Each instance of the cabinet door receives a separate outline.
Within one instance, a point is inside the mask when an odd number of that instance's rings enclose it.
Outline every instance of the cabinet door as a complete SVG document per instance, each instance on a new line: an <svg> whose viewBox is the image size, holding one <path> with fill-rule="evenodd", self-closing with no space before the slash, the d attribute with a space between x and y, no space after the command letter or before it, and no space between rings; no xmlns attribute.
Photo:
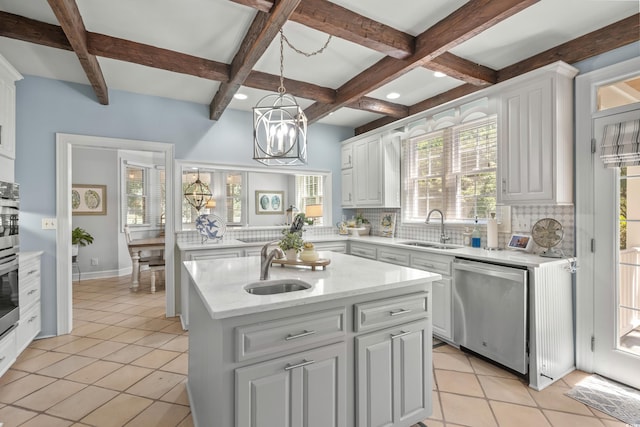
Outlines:
<svg viewBox="0 0 640 427"><path fill-rule="evenodd" d="M451 303L452 282L450 278L443 278L440 280L432 282L432 321L433 333L445 339L452 340L452 324L451 320L452 316Z"/></svg>
<svg viewBox="0 0 640 427"><path fill-rule="evenodd" d="M343 207L351 207L355 205L355 198L353 192L353 169L347 169L342 171L341 175L342 195L342 203L341 203Z"/></svg>
<svg viewBox="0 0 640 427"><path fill-rule="evenodd" d="M382 184L381 161L381 147L380 136L374 139L370 139L354 142L354 184L355 202L357 206L380 206L382 203Z"/></svg>
<svg viewBox="0 0 640 427"><path fill-rule="evenodd" d="M501 202L514 202L552 201L554 197L553 187L554 183L553 165L554 159L553 118L554 110L552 102L552 79L544 79L517 88L504 94L501 101L500 128L499 190L498 197Z"/></svg>
<svg viewBox="0 0 640 427"><path fill-rule="evenodd" d="M345 343L339 343L242 368L235 369L236 387L236 427L271 427L275 426L290 427L302 426L315 427L346 427L346 366Z"/></svg>
<svg viewBox="0 0 640 427"><path fill-rule="evenodd" d="M356 418L358 427L409 425L428 417L431 413L431 390L432 386L431 357L431 330L428 318L420 321L406 324L365 335L356 338Z"/></svg>
<svg viewBox="0 0 640 427"><path fill-rule="evenodd" d="M341 157L341 165L342 169L352 168L353 166L353 144L351 143L347 143L342 146Z"/></svg>

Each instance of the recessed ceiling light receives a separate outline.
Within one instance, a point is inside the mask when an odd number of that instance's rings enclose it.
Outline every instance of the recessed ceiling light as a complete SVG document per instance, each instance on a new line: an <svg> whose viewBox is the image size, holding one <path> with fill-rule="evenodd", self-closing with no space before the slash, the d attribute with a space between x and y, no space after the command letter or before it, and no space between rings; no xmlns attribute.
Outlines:
<svg viewBox="0 0 640 427"><path fill-rule="evenodd" d="M434 76L439 78L447 76L445 73L439 71L435 71L437 72L434 72Z"/></svg>
<svg viewBox="0 0 640 427"><path fill-rule="evenodd" d="M241 93L236 93L235 95L234 93L234 98L240 100L245 100L249 97L245 94Z"/></svg>
<svg viewBox="0 0 640 427"><path fill-rule="evenodd" d="M396 92L392 92L386 95L387 100L388 99L398 99L400 96L400 94Z"/></svg>

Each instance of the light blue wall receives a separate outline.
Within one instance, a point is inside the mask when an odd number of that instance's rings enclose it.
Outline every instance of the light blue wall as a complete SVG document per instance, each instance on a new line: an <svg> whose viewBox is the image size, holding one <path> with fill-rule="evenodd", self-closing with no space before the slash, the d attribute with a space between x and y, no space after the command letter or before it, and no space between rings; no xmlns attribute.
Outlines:
<svg viewBox="0 0 640 427"><path fill-rule="evenodd" d="M208 120L208 106L192 103L113 90L109 92L110 105L99 105L90 86L30 76L26 76L17 85L16 161L15 166L16 181L21 185L21 251L44 250L42 277L43 335L56 334L56 253L55 230L41 230L41 218L56 216L55 151L55 133L66 133L171 143L175 145L176 159L258 166L252 159L252 117L250 113L228 109L217 123ZM317 124L309 126L308 168L334 171L333 194L334 218L340 216L340 141L353 136L353 129Z"/></svg>

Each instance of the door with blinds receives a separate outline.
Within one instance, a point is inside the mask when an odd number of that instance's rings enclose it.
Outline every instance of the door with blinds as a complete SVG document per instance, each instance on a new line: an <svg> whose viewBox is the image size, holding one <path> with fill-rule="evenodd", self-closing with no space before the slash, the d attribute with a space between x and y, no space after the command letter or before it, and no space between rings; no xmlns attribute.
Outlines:
<svg viewBox="0 0 640 427"><path fill-rule="evenodd" d="M593 158L594 224L594 263L593 267L594 287L594 371L602 375L640 389L640 334L640 107L636 104L625 108L620 112L595 119L593 123L593 136L596 145Z"/></svg>

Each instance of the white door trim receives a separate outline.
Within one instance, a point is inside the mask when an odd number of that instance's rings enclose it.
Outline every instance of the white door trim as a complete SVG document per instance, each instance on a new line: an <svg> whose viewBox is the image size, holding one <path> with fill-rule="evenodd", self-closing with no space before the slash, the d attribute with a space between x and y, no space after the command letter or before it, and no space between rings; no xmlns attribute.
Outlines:
<svg viewBox="0 0 640 427"><path fill-rule="evenodd" d="M73 147L99 148L161 152L165 154L165 183L166 187L165 256L167 260L165 277L166 287L166 316L171 317L175 316L175 296L173 255L175 234L173 217L174 213L173 180L174 144L145 141L56 133L56 214L57 220L56 243L57 291L57 335L70 333L72 329L72 270L70 261L71 257L71 201L72 167L71 156Z"/></svg>
<svg viewBox="0 0 640 427"><path fill-rule="evenodd" d="M591 241L594 237L593 186L593 157L591 153L591 142L594 118L604 114L610 114L612 111L600 113L597 110L597 89L601 86L636 74L640 68L640 56L576 77L576 135L575 152L576 174L576 251L579 268L576 275L576 368L588 372L594 372L594 355L591 349L591 340L594 335L594 279L589 270L594 264L594 257L591 251Z"/></svg>

